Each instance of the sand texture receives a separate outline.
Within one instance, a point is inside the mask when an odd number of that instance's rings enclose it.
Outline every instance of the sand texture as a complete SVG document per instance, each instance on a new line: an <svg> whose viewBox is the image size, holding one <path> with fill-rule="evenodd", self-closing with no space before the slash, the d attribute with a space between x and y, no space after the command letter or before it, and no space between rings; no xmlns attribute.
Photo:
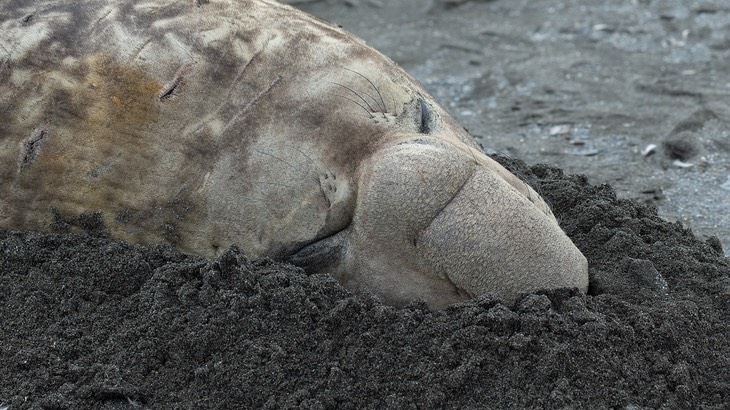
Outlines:
<svg viewBox="0 0 730 410"><path fill-rule="evenodd" d="M351 295L326 275L307 275L298 268L267 261L251 261L234 247L212 261L177 253L166 246L141 247L92 236L3 232L0 236L0 327L3 333L0 351L0 402L13 409L334 408L667 408L726 409L730 390L730 264L715 239L700 241L681 225L658 219L655 209L631 200L618 200L610 186L591 186L580 176L566 176L558 169L538 165L522 172L552 204L564 228L589 260L591 279L590 296L567 291L527 295L513 307L490 295L433 314L420 305L398 310L367 297Z"/></svg>

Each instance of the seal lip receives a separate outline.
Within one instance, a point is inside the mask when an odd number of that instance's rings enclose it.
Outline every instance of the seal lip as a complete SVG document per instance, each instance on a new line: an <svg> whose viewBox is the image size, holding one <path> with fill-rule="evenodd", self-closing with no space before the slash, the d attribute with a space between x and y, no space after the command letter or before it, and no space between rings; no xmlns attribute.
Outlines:
<svg viewBox="0 0 730 410"><path fill-rule="evenodd" d="M341 260L346 248L346 239L350 223L346 227L327 236L321 237L301 244L286 256L281 257L282 261L301 267L308 271L321 272L337 261Z"/></svg>

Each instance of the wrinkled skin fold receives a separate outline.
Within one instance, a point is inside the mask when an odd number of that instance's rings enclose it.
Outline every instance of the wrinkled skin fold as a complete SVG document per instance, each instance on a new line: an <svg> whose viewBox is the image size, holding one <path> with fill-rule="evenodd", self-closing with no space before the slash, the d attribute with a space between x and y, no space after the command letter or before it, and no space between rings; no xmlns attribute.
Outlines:
<svg viewBox="0 0 730 410"><path fill-rule="evenodd" d="M511 302L521 293L547 288L574 287L587 291L587 261L559 227L547 204L529 187L485 155L469 135L433 99L429 93L391 61L355 37L330 24L273 1L66 1L2 2L0 18L0 227L35 230L101 229L115 237L142 244L168 242L188 252L211 257L234 243L252 257L270 257L298 264L314 272L330 273L350 290L376 293L386 304L403 305L419 298L435 309L492 291Z"/></svg>

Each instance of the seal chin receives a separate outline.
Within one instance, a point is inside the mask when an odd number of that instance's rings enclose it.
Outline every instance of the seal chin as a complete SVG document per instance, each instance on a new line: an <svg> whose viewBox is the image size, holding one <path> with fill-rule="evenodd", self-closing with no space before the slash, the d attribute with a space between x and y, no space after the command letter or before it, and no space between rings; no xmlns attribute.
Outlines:
<svg viewBox="0 0 730 410"><path fill-rule="evenodd" d="M480 294L495 292L511 304L520 294L545 288L571 287L586 291L588 282L586 259L560 228L551 213L543 211L543 201L535 203L524 191L535 192L525 186L516 186L501 176L503 168L483 155L477 156L468 149L438 138L412 138L390 146L377 153L361 171L356 210L340 255L343 259L331 273L352 290L366 289L377 294L387 303L401 306L418 299L425 301L434 310Z"/></svg>

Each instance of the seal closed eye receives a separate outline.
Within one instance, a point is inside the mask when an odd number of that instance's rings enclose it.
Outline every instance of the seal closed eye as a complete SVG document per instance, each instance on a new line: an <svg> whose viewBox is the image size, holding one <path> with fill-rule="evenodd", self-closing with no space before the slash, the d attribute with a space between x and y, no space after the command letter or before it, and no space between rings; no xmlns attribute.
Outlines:
<svg viewBox="0 0 730 410"><path fill-rule="evenodd" d="M418 101L420 114L420 118L419 133L424 134L429 134L431 131L431 123L432 119L431 114L426 103L425 103L423 99L419 98Z"/></svg>
<svg viewBox="0 0 730 410"><path fill-rule="evenodd" d="M31 0L0 3L0 49L6 50L0 68L0 228L35 230L80 230L89 224L73 223L94 214L94 227L120 239L143 244L166 242L188 252L211 257L234 243L251 258L268 257L290 261L311 271L331 274L350 291L375 293L384 303L400 306L422 299L434 310L484 293L498 293L510 304L522 293L548 288L573 287L587 291L587 261L567 236L538 194L482 152L472 137L411 77L390 60L340 28L272 0L238 0L199 2L168 0Z"/></svg>

